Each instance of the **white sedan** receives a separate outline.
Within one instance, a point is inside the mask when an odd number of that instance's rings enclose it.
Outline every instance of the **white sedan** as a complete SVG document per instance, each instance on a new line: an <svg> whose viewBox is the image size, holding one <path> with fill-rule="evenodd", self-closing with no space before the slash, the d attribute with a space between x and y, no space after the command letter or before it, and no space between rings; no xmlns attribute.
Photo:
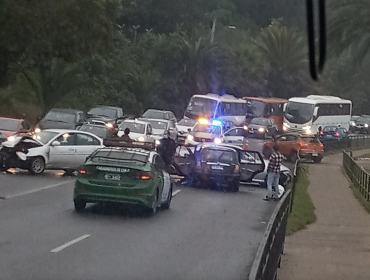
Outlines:
<svg viewBox="0 0 370 280"><path fill-rule="evenodd" d="M96 149L104 147L103 140L91 133L87 132L72 130L52 129L48 129L40 132L40 133L33 135L33 139L37 141L40 145L37 147L29 148L23 160L27 162L28 169L31 174L41 174L45 169L64 170L68 173L70 173L77 169L84 163L86 158L93 153Z"/></svg>
<svg viewBox="0 0 370 280"><path fill-rule="evenodd" d="M129 137L133 140L135 141L144 142L153 142L156 140L152 137L153 131L151 124L147 122L135 119L127 119L129 120L125 120L120 124L119 129L118 136L120 136L124 135L124 131L126 128L130 129Z"/></svg>

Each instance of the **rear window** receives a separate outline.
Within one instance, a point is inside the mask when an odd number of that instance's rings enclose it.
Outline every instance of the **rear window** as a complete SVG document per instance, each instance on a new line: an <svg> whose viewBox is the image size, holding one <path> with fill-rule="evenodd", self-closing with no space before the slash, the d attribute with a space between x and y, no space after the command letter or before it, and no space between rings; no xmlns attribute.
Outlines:
<svg viewBox="0 0 370 280"><path fill-rule="evenodd" d="M202 161L209 162L231 163L237 163L238 161L237 155L236 152L230 151L219 150L209 149L204 149L201 154L202 160Z"/></svg>
<svg viewBox="0 0 370 280"><path fill-rule="evenodd" d="M149 152L148 154L127 150L116 151L118 150L101 150L92 156L91 160L94 162L102 161L113 162L129 162L134 164L145 165L148 161Z"/></svg>
<svg viewBox="0 0 370 280"><path fill-rule="evenodd" d="M256 118L252 120L251 123L252 124L263 125L267 125L268 120L266 119L258 118Z"/></svg>
<svg viewBox="0 0 370 280"><path fill-rule="evenodd" d="M320 143L319 139L315 137L302 137L302 139L304 142L311 143Z"/></svg>
<svg viewBox="0 0 370 280"><path fill-rule="evenodd" d="M336 132L337 131L337 127L326 127L322 130L325 132Z"/></svg>

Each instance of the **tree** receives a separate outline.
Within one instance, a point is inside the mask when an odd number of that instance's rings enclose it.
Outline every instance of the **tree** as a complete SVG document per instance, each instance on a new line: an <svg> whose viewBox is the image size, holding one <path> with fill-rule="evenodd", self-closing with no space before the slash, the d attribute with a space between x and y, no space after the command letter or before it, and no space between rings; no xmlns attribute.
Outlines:
<svg viewBox="0 0 370 280"><path fill-rule="evenodd" d="M336 55L341 54L344 50L350 49L354 56L355 62L360 62L370 53L370 0L343 0L339 1L333 1L330 7L331 12L328 17L328 34L329 42L333 43L331 48Z"/></svg>

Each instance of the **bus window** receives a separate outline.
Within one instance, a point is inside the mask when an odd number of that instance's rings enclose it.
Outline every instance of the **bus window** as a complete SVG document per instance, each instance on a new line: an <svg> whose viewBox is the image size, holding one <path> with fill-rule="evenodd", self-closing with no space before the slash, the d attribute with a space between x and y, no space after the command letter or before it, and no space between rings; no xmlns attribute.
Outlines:
<svg viewBox="0 0 370 280"><path fill-rule="evenodd" d="M224 102L220 102L218 108L216 116L218 117L225 116L245 116L247 111L246 108L246 104L244 103Z"/></svg>
<svg viewBox="0 0 370 280"><path fill-rule="evenodd" d="M252 100L248 100L247 103L247 116L250 117L262 117L264 116L265 104L264 102Z"/></svg>

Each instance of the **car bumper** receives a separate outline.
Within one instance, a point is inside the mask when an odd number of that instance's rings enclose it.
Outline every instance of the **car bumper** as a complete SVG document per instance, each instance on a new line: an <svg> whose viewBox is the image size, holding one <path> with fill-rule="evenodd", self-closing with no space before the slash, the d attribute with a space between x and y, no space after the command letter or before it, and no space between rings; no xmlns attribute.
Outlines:
<svg viewBox="0 0 370 280"><path fill-rule="evenodd" d="M308 152L306 153L300 153L300 158L310 159L319 158L323 158L323 152L318 153L314 152Z"/></svg>
<svg viewBox="0 0 370 280"><path fill-rule="evenodd" d="M114 202L132 205L138 205L147 207L151 207L153 204L155 196L154 189L153 187L135 188L120 188L108 186L96 185L85 182L88 180L81 180L77 179L74 190L74 200L82 199L89 203L104 202Z"/></svg>
<svg viewBox="0 0 370 280"><path fill-rule="evenodd" d="M200 172L196 172L195 175L195 179L201 182L202 183L209 183L217 185L227 185L236 180L238 180L240 179L240 175L238 174L216 174Z"/></svg>

